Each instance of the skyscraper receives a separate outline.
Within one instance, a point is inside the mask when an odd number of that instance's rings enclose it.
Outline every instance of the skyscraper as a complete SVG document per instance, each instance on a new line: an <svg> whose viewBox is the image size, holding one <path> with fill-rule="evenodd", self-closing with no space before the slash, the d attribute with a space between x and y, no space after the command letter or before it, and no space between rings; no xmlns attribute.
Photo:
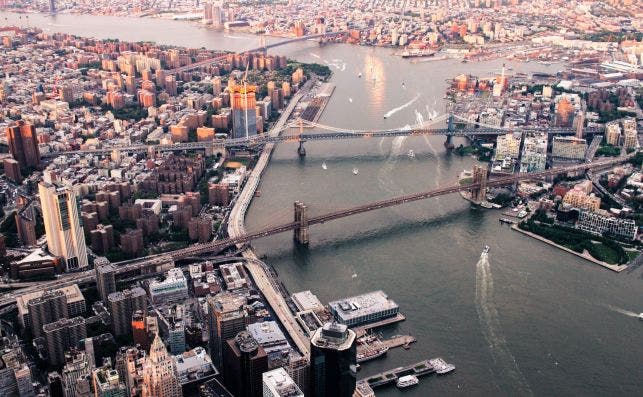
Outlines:
<svg viewBox="0 0 643 397"><path fill-rule="evenodd" d="M262 374L268 370L268 359L265 351L250 333L244 330L238 333L234 339L227 340L224 346L224 360L225 371L224 375L225 385L231 393L237 397L259 397L263 395L262 378Z"/></svg>
<svg viewBox="0 0 643 397"><path fill-rule="evenodd" d="M143 380L142 397L182 397L182 391L176 373L175 362L169 355L165 346L157 333L150 349L150 354L145 363L143 369Z"/></svg>
<svg viewBox="0 0 643 397"><path fill-rule="evenodd" d="M39 297L32 299L27 302L27 306L30 319L32 336L34 339L43 335L43 326L69 316L66 295L63 290L55 290L51 291L46 291Z"/></svg>
<svg viewBox="0 0 643 397"><path fill-rule="evenodd" d="M91 374L91 368L84 352L73 349L72 351L65 355L65 365L62 371L62 381L63 395L66 397L76 396L76 388L77 384Z"/></svg>
<svg viewBox="0 0 643 397"><path fill-rule="evenodd" d="M337 323L327 323L322 327L316 330L311 338L311 358L310 395L314 397L324 397L328 396L345 397L352 396L356 386L356 334L345 325Z"/></svg>
<svg viewBox="0 0 643 397"><path fill-rule="evenodd" d="M95 397L127 397L127 388L120 378L118 372L108 366L105 366L94 370L92 374L92 380Z"/></svg>
<svg viewBox="0 0 643 397"><path fill-rule="evenodd" d="M112 293L116 291L115 280L115 274L116 268L111 264L107 258L103 257L99 257L95 259L94 264L96 276L96 283L99 295L103 303L107 305L108 303L108 296Z"/></svg>
<svg viewBox="0 0 643 397"><path fill-rule="evenodd" d="M221 293L208 300L209 331L210 333L210 355L216 368L222 370L225 374L226 370L222 365L222 356L223 346L227 340L235 337L237 333L245 329L246 325L246 313L244 306L247 300L242 296L229 293Z"/></svg>
<svg viewBox="0 0 643 397"><path fill-rule="evenodd" d="M81 317L76 317L72 319L64 318L52 323L46 324L43 328L43 333L45 338L49 364L53 366L62 365L65 361L65 352L70 348L76 346L79 340L86 338L86 326L85 319Z"/></svg>
<svg viewBox="0 0 643 397"><path fill-rule="evenodd" d="M257 86L245 84L233 84L231 91L231 103L233 122L233 130L232 132L233 138L240 138L257 134L256 105L256 99L255 94Z"/></svg>
<svg viewBox="0 0 643 397"><path fill-rule="evenodd" d="M132 315L139 309L144 313L147 312L147 300L145 291L138 286L133 288L111 293L108 297L108 309L111 315L112 329L115 336L125 335L131 332Z"/></svg>
<svg viewBox="0 0 643 397"><path fill-rule="evenodd" d="M80 269L88 267L87 253L84 234L79 219L79 210L76 195L70 187L59 187L47 182L40 182L39 191L48 248L51 253L62 258L65 262L67 271Z"/></svg>
<svg viewBox="0 0 643 397"><path fill-rule="evenodd" d="M6 134L10 152L15 160L19 163L20 167L24 168L31 167L38 168L40 164L40 156L38 144L37 134L34 126L19 119L14 125L7 127Z"/></svg>

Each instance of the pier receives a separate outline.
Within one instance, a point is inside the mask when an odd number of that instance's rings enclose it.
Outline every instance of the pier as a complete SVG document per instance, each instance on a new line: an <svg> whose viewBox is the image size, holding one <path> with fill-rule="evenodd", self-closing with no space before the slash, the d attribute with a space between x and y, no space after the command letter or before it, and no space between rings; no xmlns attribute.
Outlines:
<svg viewBox="0 0 643 397"><path fill-rule="evenodd" d="M395 383L401 377L407 375L413 375L418 377L430 374L435 372L435 370L428 360L423 360L423 361L410 365L402 367L398 367L372 376L359 381L367 383L372 388L382 387L391 383Z"/></svg>
<svg viewBox="0 0 643 397"><path fill-rule="evenodd" d="M358 338L367 334L370 330L391 324L403 321L407 318L403 315L399 313L395 316L379 321L367 324L359 327L353 328L353 330L356 334Z"/></svg>

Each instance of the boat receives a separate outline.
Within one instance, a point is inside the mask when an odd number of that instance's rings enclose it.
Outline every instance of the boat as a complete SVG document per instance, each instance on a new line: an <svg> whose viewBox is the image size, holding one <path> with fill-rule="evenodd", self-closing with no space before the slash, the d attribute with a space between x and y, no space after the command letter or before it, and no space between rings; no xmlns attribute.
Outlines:
<svg viewBox="0 0 643 397"><path fill-rule="evenodd" d="M451 364L447 363L441 358L436 358L434 359L430 359L429 362L433 368L434 368L436 373L440 375L448 373L454 370L455 370L455 366Z"/></svg>
<svg viewBox="0 0 643 397"><path fill-rule="evenodd" d="M486 201L482 201L480 204L480 206L484 208L489 209L493 208L492 204Z"/></svg>
<svg viewBox="0 0 643 397"><path fill-rule="evenodd" d="M356 175L357 175L359 171L358 172L358 168L353 168L353 174Z"/></svg>
<svg viewBox="0 0 643 397"><path fill-rule="evenodd" d="M420 382L419 381L417 377L413 375L407 375L400 377L397 381L396 386L401 389L416 385Z"/></svg>
<svg viewBox="0 0 643 397"><path fill-rule="evenodd" d="M349 102L352 103L353 101L352 97L349 97Z"/></svg>
<svg viewBox="0 0 643 397"><path fill-rule="evenodd" d="M403 82L401 83L402 87L405 87L405 83Z"/></svg>
<svg viewBox="0 0 643 397"><path fill-rule="evenodd" d="M410 148L407 154L409 158L415 158L415 155L413 150L411 149Z"/></svg>
<svg viewBox="0 0 643 397"><path fill-rule="evenodd" d="M389 117L386 115L383 116L385 120L386 119Z"/></svg>
<svg viewBox="0 0 643 397"><path fill-rule="evenodd" d="M374 348L361 352L357 352L357 363L361 363L367 361L380 357L387 353L389 347L385 346L381 346L383 347L378 347Z"/></svg>
<svg viewBox="0 0 643 397"><path fill-rule="evenodd" d="M484 250L483 248L483 253L487 254L489 252L490 248L488 245L485 245Z"/></svg>
<svg viewBox="0 0 643 397"><path fill-rule="evenodd" d="M321 164L323 165L321 166L323 170L327 170L327 165L325 161Z"/></svg>
<svg viewBox="0 0 643 397"><path fill-rule="evenodd" d="M639 314L639 319L642 320L643 320L643 312Z"/></svg>
<svg viewBox="0 0 643 397"><path fill-rule="evenodd" d="M357 74L359 75L356 77L361 78L362 77L362 73L361 72Z"/></svg>

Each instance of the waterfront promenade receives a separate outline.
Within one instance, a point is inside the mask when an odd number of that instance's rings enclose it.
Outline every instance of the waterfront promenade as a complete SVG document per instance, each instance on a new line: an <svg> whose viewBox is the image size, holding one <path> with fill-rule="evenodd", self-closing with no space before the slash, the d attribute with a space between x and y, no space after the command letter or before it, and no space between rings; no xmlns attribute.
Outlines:
<svg viewBox="0 0 643 397"><path fill-rule="evenodd" d="M615 265L600 261L592 257L585 249L583 253L579 253L563 246L555 243L554 242L536 234L520 229L517 225L513 224L510 228L516 231L548 244L550 245L577 256L608 269L618 273L628 268L628 265Z"/></svg>
<svg viewBox="0 0 643 397"><path fill-rule="evenodd" d="M271 281L271 276L266 266L261 262L250 248L245 248L241 253L243 257L247 259L246 266L256 285L264 296L280 321L301 353L306 356L310 355L309 340L292 314L284 298ZM244 222L247 210L253 198L261 180L261 176L271 157L275 144L271 143L265 145L257 162L235 202L228 221L228 234L231 239L246 234ZM317 80L313 78L307 82L293 97L281 116L268 133L271 136L277 136L283 128L300 100L304 97Z"/></svg>

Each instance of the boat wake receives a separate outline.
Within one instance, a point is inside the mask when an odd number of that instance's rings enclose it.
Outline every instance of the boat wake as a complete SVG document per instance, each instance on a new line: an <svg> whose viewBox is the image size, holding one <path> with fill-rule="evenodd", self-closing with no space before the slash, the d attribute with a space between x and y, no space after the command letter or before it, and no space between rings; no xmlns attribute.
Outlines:
<svg viewBox="0 0 643 397"><path fill-rule="evenodd" d="M498 378L503 379L512 380L515 385L516 390L509 394L526 395L531 395L532 393L512 354L509 349L505 338L500 329L500 324L498 312L492 298L493 290L493 281L487 252L483 252L476 266L476 308L484 337L491 351L492 356L497 365L501 373L496 374Z"/></svg>
<svg viewBox="0 0 643 397"><path fill-rule="evenodd" d="M320 59L322 58L318 55L314 53L308 53L313 57L314 57L318 59Z"/></svg>
<svg viewBox="0 0 643 397"><path fill-rule="evenodd" d="M417 94L415 97L408 102L404 104L385 113L384 118L388 118L395 114L396 113L410 106L419 99L420 95L421 94Z"/></svg>
<svg viewBox="0 0 643 397"><path fill-rule="evenodd" d="M380 186L388 193L392 195L395 194L404 194L403 189L399 187L395 181L394 174L394 170L398 161L398 157L402 152L404 143L407 138L406 136L398 136L392 139L390 153L389 154L384 164L380 169L378 175L378 181Z"/></svg>
<svg viewBox="0 0 643 397"><path fill-rule="evenodd" d="M244 37L238 36L228 35L224 35L224 38L235 39L244 39Z"/></svg>
<svg viewBox="0 0 643 397"><path fill-rule="evenodd" d="M639 314L617 307L611 305L607 305L607 308L612 311L628 316L633 317L639 318Z"/></svg>

